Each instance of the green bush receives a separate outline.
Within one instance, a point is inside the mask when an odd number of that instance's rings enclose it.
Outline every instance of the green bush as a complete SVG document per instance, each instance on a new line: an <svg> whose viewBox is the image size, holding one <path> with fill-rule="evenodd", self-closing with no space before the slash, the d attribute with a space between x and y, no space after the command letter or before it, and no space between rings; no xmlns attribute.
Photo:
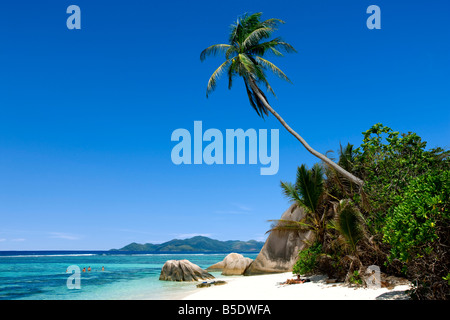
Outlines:
<svg viewBox="0 0 450 320"><path fill-rule="evenodd" d="M445 228L448 230L450 219L450 171L431 173L418 177L411 181L403 195L396 200L401 203L388 213L383 231L384 235L383 240L391 246L391 250L389 260L398 259L403 262L408 262L412 259L416 258L420 258L431 253L431 243L438 238L437 228Z"/></svg>
<svg viewBox="0 0 450 320"><path fill-rule="evenodd" d="M321 253L322 249L322 244L317 242L308 248L303 250L299 251L298 258L293 268L293 274L302 275L310 273L314 271L317 265L317 259Z"/></svg>
<svg viewBox="0 0 450 320"><path fill-rule="evenodd" d="M352 275L349 279L350 283L358 285L362 285L363 283L362 278L358 270L355 270Z"/></svg>
<svg viewBox="0 0 450 320"><path fill-rule="evenodd" d="M355 151L354 168L356 175L365 181L364 190L370 202L369 214L367 220L374 233L381 233L386 221L386 214L394 207L403 202L402 197L411 180L433 171L444 171L450 169L449 152L439 148L426 150L426 143L415 133L401 134L381 124L377 124L364 133L363 143Z"/></svg>
<svg viewBox="0 0 450 320"><path fill-rule="evenodd" d="M388 262L400 261L404 273L415 285L411 296L417 299L450 299L450 293L449 275L450 239L450 171L433 171L412 180L399 201L402 201L387 214L383 240L390 245L390 254L388 258Z"/></svg>

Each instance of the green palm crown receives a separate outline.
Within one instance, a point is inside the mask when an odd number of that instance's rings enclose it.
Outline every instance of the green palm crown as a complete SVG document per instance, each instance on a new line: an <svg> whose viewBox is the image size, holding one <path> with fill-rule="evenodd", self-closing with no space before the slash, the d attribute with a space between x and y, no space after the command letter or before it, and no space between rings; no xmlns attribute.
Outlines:
<svg viewBox="0 0 450 320"><path fill-rule="evenodd" d="M216 44L209 47L202 51L200 57L201 61L205 60L207 56L224 53L226 59L215 71L210 78L208 82L206 95L208 96L216 87L217 82L222 73L226 72L228 76L228 86L231 90L233 78L238 76L243 78L250 103L259 116L268 115L268 111L261 99L268 100L260 87L264 86L270 93L275 94L266 77L266 71L269 70L282 79L291 82L287 76L276 66L271 62L263 58L267 53L271 53L277 56L283 56L283 52L297 52L294 48L279 37L270 40L272 35L279 25L285 22L279 19L269 19L261 22L262 13L246 14L239 18L231 27L231 31L229 37L229 44Z"/></svg>

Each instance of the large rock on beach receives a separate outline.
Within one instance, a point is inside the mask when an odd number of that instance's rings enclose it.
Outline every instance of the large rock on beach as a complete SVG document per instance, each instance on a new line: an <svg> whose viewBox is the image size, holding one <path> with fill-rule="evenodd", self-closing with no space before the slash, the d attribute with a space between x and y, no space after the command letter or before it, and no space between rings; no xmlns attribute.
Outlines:
<svg viewBox="0 0 450 320"><path fill-rule="evenodd" d="M223 261L217 263L207 268L208 271L222 271L222 275L242 275L248 266L252 263L252 259L244 257L243 255L236 253L231 253L225 257Z"/></svg>
<svg viewBox="0 0 450 320"><path fill-rule="evenodd" d="M194 264L187 260L168 260L162 268L159 280L170 281L199 281L203 280L214 279L214 276L210 274L206 271L202 269L197 265Z"/></svg>
<svg viewBox="0 0 450 320"><path fill-rule="evenodd" d="M307 246L306 242L312 242L314 238L314 233L311 231L304 232L296 231L272 231L268 237L262 249L256 258L245 271L243 275L253 275L271 273L290 272L298 257L298 252ZM303 208L293 205L283 213L280 219L285 220L300 221L305 215Z"/></svg>

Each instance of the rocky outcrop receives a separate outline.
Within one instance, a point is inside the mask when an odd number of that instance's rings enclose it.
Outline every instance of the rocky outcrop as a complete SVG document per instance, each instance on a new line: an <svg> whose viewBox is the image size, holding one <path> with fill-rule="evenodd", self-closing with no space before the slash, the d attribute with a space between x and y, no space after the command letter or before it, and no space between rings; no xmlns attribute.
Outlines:
<svg viewBox="0 0 450 320"><path fill-rule="evenodd" d="M198 281L203 280L214 279L214 277L206 271L202 269L197 265L194 264L187 260L168 260L162 268L159 280L170 281Z"/></svg>
<svg viewBox="0 0 450 320"><path fill-rule="evenodd" d="M306 241L312 241L314 236L313 231L302 232L272 231L268 237L262 249L256 258L245 271L243 275L252 275L269 273L290 272L298 257L298 252L306 246ZM305 214L303 208L292 205L289 209L284 212L280 219L298 221L302 219Z"/></svg>
<svg viewBox="0 0 450 320"><path fill-rule="evenodd" d="M244 257L243 255L236 253L231 253L225 257L223 261L217 263L207 268L208 271L222 271L222 275L242 275L248 266L252 263L252 259Z"/></svg>

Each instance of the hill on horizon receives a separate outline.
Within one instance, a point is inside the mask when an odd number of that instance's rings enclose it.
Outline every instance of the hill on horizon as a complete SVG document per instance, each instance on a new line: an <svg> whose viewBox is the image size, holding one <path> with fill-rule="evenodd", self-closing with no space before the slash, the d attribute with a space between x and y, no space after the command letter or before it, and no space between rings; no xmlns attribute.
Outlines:
<svg viewBox="0 0 450 320"><path fill-rule="evenodd" d="M220 253L237 252L259 252L264 244L264 242L253 240L245 241L235 240L221 241L202 236L196 236L188 239L175 239L159 244L150 244L152 243L141 244L133 242L119 249L112 249L109 251L137 251L160 252L216 252Z"/></svg>

